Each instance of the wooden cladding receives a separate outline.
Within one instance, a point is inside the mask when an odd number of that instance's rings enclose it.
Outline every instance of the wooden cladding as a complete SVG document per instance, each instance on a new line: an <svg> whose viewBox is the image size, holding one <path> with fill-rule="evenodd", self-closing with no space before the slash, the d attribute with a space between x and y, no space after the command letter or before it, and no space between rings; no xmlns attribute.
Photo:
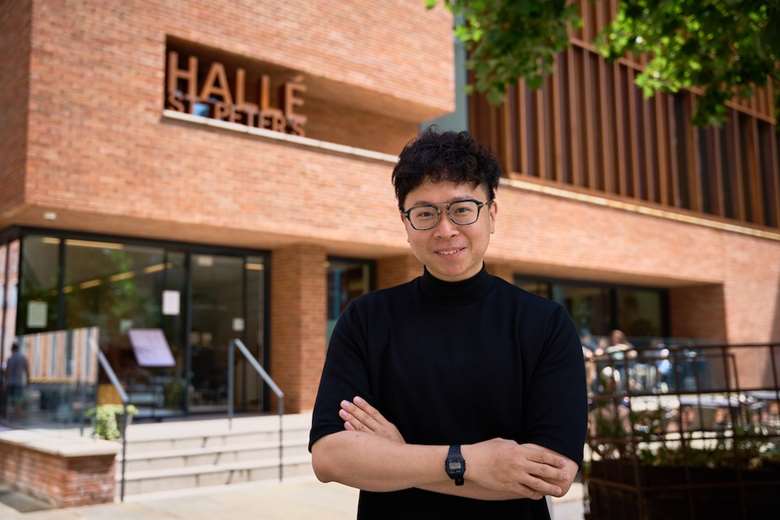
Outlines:
<svg viewBox="0 0 780 520"><path fill-rule="evenodd" d="M606 28L617 13L619 0L568 0L567 3L576 4L583 23L580 28L570 29L569 34L572 45L595 52L594 42L597 36ZM755 87L753 97L746 99L735 98L727 103L732 109L733 107L774 124L773 101L773 94L771 83L764 87ZM642 70L649 60L649 56L630 53L618 61L640 71Z"/></svg>
<svg viewBox="0 0 780 520"><path fill-rule="evenodd" d="M472 133L497 154L507 175L517 175L598 192L773 228L780 227L780 169L778 151L780 144L771 119L757 112L763 110L772 111L771 102L751 101L746 109L730 104L728 121L721 127L698 129L691 124L691 117L695 109L696 95L688 91L675 94L660 93L647 100L633 82L639 71L628 59L609 64L590 48L575 44L556 57L553 75L547 77L542 88L533 91L520 82L508 89L504 103L498 108L490 106L481 94L469 97L469 120ZM592 10L604 2L587 3ZM596 20L603 18L593 11Z"/></svg>

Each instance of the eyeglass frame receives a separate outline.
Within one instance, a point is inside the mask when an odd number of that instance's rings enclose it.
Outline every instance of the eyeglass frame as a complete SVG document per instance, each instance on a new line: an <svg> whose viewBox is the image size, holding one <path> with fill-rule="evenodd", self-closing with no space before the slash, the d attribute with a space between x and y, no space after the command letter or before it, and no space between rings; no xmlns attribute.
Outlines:
<svg viewBox="0 0 780 520"><path fill-rule="evenodd" d="M441 221L441 215L442 211L446 212L448 218L454 225L463 226L471 225L477 222L480 216L482 207L493 205L494 199L483 202L476 199L464 199L460 200L456 200L446 203L444 211L438 205L430 204L423 204L401 211L401 214L409 221L410 225L414 230L421 231L427 231L436 228ZM466 224L462 224L455 222L449 212L450 206L464 202L473 202L477 204L477 215L473 222ZM437 214L436 221L431 227L422 229L416 228L412 222L410 216L410 211L420 208L425 208L427 207L434 208Z"/></svg>

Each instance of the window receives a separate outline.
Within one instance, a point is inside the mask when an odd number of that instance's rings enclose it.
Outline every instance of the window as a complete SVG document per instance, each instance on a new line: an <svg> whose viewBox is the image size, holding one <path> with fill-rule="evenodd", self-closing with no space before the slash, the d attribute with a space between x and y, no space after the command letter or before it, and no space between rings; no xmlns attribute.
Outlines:
<svg viewBox="0 0 780 520"><path fill-rule="evenodd" d="M329 259L327 273L328 282L327 329L327 339L329 340L338 318L350 302L356 298L373 290L373 262L368 261L341 259Z"/></svg>

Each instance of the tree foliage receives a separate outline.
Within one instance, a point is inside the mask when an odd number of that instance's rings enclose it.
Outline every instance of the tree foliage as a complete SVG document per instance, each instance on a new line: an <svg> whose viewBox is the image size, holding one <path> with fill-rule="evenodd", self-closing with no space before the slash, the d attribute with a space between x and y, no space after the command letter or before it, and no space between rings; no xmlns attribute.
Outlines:
<svg viewBox="0 0 780 520"><path fill-rule="evenodd" d="M627 52L646 53L651 59L636 81L648 97L659 91L675 92L681 89L693 89L700 94L694 119L697 125L719 124L726 116L725 102L734 97L750 97L755 86L765 86L768 80L774 82L776 118L780 113L780 0L620 0L617 15L597 38L597 48L609 60L619 59ZM456 20L455 34L469 52L468 68L473 70L475 90L485 93L490 103L499 104L507 87L522 77L531 88L538 88L546 75L551 72L555 56L569 45L567 30L570 26L578 27L582 24L576 7L563 0L442 0L443 5L452 12ZM429 10L437 5L438 0L425 0Z"/></svg>

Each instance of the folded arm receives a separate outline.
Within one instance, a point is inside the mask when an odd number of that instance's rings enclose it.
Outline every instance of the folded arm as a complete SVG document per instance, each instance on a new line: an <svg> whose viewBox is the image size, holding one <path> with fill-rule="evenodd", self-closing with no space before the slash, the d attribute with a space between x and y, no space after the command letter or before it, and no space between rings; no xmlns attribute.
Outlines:
<svg viewBox="0 0 780 520"><path fill-rule="evenodd" d="M522 498L538 499L545 495L562 496L567 490L576 471L576 464L549 450L531 444L521 445L511 440L495 439L461 447L466 462L465 484L457 487L443 469L449 446L407 445L399 431L365 400L357 397L354 402L343 401L340 415L347 431L335 433L322 438L314 444L312 450L315 473L322 482L337 481L347 485L373 491L391 491L415 487L429 491L485 500L504 500Z"/></svg>

